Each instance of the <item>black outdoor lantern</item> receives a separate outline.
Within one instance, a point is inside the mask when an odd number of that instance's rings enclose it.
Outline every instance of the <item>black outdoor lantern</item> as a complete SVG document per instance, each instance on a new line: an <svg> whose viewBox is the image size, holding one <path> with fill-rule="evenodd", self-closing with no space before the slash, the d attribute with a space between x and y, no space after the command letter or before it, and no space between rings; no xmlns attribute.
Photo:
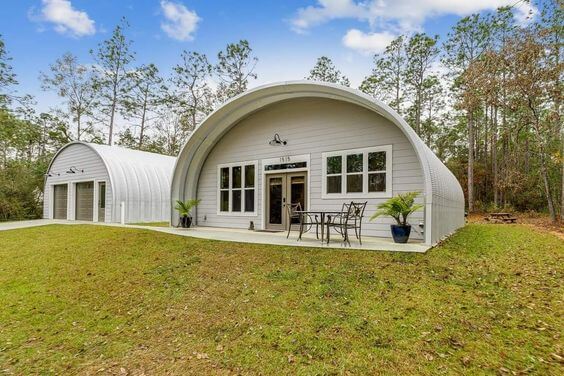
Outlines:
<svg viewBox="0 0 564 376"><path fill-rule="evenodd" d="M278 133L275 133L274 137L273 139L269 141L269 145L274 146L279 146L286 145L287 143L287 141L281 139Z"/></svg>

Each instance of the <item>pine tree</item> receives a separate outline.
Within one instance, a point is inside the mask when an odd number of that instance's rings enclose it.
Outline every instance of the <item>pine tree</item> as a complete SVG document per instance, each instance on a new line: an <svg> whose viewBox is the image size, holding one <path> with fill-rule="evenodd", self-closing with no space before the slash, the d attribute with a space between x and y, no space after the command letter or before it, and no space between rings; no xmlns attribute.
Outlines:
<svg viewBox="0 0 564 376"><path fill-rule="evenodd" d="M2 36L0 33L0 108L6 106L9 102L11 98L9 88L13 86L18 84L15 73L13 73L13 69L11 63L10 64L11 59L8 55L5 44L2 38Z"/></svg>
<svg viewBox="0 0 564 376"><path fill-rule="evenodd" d="M412 96L411 100L414 117L412 126L419 135L421 134L421 123L425 86L426 81L428 77L431 66L440 51L436 45L439 36L430 37L423 33L417 33L410 38L406 47L406 60L405 81L406 87ZM430 83L427 80L427 85Z"/></svg>
<svg viewBox="0 0 564 376"><path fill-rule="evenodd" d="M180 117L177 121L185 130L188 133L192 132L200 123L204 117L212 111L214 99L213 93L208 83L211 77L213 68L209 62L205 54L189 51L183 51L181 55L182 62L173 68L174 73L171 79L172 87L167 100L168 106Z"/></svg>
<svg viewBox="0 0 564 376"><path fill-rule="evenodd" d="M122 113L124 117L129 120L134 120L134 126L139 127L139 135L135 143L134 148L143 149L148 128L151 122L158 117L158 111L165 99L166 88L157 68L154 64L148 64L140 67L128 73L129 79L128 78L124 97L122 98L123 108ZM128 129L130 135L133 137L132 132Z"/></svg>
<svg viewBox="0 0 564 376"><path fill-rule="evenodd" d="M404 81L406 66L405 45L404 36L399 36L390 43L386 48L382 55L374 55L374 67L370 75L365 78L359 89L364 92L372 96L385 102L397 112L401 114L403 101Z"/></svg>
<svg viewBox="0 0 564 376"><path fill-rule="evenodd" d="M214 68L214 70L220 82L217 91L217 99L221 103L247 90L250 79L256 79L257 75L254 71L259 58L253 56L253 52L247 40L241 40L237 43L231 43L227 45L225 50L218 53L217 58L218 61Z"/></svg>
<svg viewBox="0 0 564 376"><path fill-rule="evenodd" d="M321 56L317 61L315 65L311 70L309 76L305 78L309 80L327 82L339 84L345 86L350 86L350 82L348 78L339 71L334 65L331 59L325 56Z"/></svg>
<svg viewBox="0 0 564 376"><path fill-rule="evenodd" d="M115 27L111 37L99 44L97 51L90 50L96 64L94 65L96 74L94 81L94 89L97 94L96 103L96 107L100 109L101 113L101 120L108 125L108 138L107 142L110 146L113 141L113 136L115 125L115 116L122 106L121 98L125 96L128 86L127 81L129 77L127 73L131 63L134 61L135 54L131 49L132 42L126 38L123 32L129 25L125 19L122 19L121 23Z"/></svg>
<svg viewBox="0 0 564 376"><path fill-rule="evenodd" d="M488 46L489 40L489 31L479 14L475 14L464 18L457 22L444 45L445 55L442 62L450 69L451 73L454 77L454 93L460 98L461 93L468 89L463 74L471 63L476 59L485 51ZM461 101L463 109L466 113L467 137L468 148L467 177L467 195L468 209L470 212L474 211L474 168L475 146L475 131L476 101Z"/></svg>

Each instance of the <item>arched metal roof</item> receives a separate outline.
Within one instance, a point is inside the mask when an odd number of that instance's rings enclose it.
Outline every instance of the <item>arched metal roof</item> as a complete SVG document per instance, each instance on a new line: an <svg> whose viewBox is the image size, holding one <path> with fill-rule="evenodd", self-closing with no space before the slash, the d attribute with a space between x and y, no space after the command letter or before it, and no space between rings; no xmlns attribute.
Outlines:
<svg viewBox="0 0 564 376"><path fill-rule="evenodd" d="M63 146L55 155L50 163L48 171L59 154L69 146L78 144L90 148L101 158L109 174L113 200L117 208L122 201L126 206L126 221L134 221L153 220L157 218L167 218L170 212L170 187L173 170L176 158L159 154L129 149L118 146L113 146L74 141Z"/></svg>
<svg viewBox="0 0 564 376"><path fill-rule="evenodd" d="M238 95L210 114L193 133L181 150L175 165L171 189L171 197L173 201L178 198L184 199L195 198L200 170L208 154L219 139L242 119L263 108L274 103L289 99L310 97L325 98L348 102L368 109L384 117L397 126L411 143L418 157L423 171L425 188L425 239L427 244L434 244L464 224L464 198L462 188L455 177L398 113L383 103L357 90L331 83L307 81L288 81L261 86Z"/></svg>

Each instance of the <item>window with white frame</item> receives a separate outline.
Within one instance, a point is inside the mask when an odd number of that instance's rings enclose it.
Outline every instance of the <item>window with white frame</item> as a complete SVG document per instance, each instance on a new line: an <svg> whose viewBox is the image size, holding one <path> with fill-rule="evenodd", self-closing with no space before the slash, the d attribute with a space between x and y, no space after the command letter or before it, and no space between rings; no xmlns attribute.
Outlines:
<svg viewBox="0 0 564 376"><path fill-rule="evenodd" d="M226 164L218 166L218 212L221 214L256 214L255 205L256 207L256 196L257 166L257 162L243 162L241 163Z"/></svg>
<svg viewBox="0 0 564 376"><path fill-rule="evenodd" d="M391 196L392 170L392 145L368 148L322 153L322 196L326 198L367 197L386 197Z"/></svg>

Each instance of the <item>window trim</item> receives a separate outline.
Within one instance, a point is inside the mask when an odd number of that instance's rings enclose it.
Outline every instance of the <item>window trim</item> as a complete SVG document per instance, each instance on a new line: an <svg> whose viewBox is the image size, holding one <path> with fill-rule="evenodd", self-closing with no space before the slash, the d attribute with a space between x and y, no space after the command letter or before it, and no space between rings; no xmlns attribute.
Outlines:
<svg viewBox="0 0 564 376"><path fill-rule="evenodd" d="M216 204L216 211L218 216L257 216L258 182L258 160L253 160L251 161L246 161L227 163L217 165L217 176L216 193L217 197ZM254 189L254 208L253 212L248 212L244 211L245 207L245 191ZM245 166L254 166L254 187L250 188L245 188ZM241 188L232 188L233 181L232 176L233 167L237 167L241 166ZM232 211L233 190L237 190L241 191L241 211ZM221 188L221 172L222 168L229 168L229 186L226 190ZM228 191L229 201L228 205L229 211L221 211L221 191Z"/></svg>
<svg viewBox="0 0 564 376"><path fill-rule="evenodd" d="M326 152L322 153L322 187L321 196L323 199L356 198L387 198L392 197L392 165L393 149L392 145L382 145L373 147ZM371 173L386 173L386 190L382 192L368 192L368 175ZM386 169L379 171L368 171L368 154L374 152L382 152L386 152ZM362 173L347 173L347 155L352 154L359 154L363 153L363 169ZM363 192L347 193L346 191L347 175L363 175ZM342 157L341 164L341 174L327 174L327 157L338 156ZM341 176L341 193L327 193L327 176Z"/></svg>

